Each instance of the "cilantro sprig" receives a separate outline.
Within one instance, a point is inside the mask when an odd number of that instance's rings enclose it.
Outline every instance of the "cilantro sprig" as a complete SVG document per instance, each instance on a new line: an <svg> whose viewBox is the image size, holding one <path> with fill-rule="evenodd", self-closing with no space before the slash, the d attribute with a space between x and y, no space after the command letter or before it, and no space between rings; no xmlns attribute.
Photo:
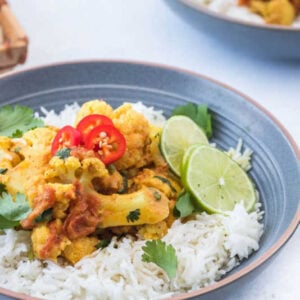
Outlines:
<svg viewBox="0 0 300 300"><path fill-rule="evenodd" d="M208 111L208 107L206 105L202 104L198 105L190 102L185 105L179 106L176 107L172 112L172 116L177 115L183 115L188 117L194 121L197 125L203 129L209 139L212 135L212 126L211 115Z"/></svg>
<svg viewBox="0 0 300 300"><path fill-rule="evenodd" d="M16 195L15 200L13 200L12 196L4 191L0 199L0 229L14 228L15 226L19 225L20 221L26 218L31 211L32 211L27 202L24 194L18 193Z"/></svg>
<svg viewBox="0 0 300 300"><path fill-rule="evenodd" d="M3 193L6 193L6 188L5 184L1 183L0 184L0 195L1 197Z"/></svg>
<svg viewBox="0 0 300 300"><path fill-rule="evenodd" d="M140 209L135 209L137 210L130 211L127 216L126 218L128 223L137 221L140 217Z"/></svg>
<svg viewBox="0 0 300 300"><path fill-rule="evenodd" d="M191 193L187 191L183 191L178 197L174 208L174 213L175 217L182 218L186 217L192 214L193 213L198 211L198 208L194 203L193 197Z"/></svg>
<svg viewBox="0 0 300 300"><path fill-rule="evenodd" d="M97 243L95 247L97 248L95 249L102 249L106 248L110 243L112 241L108 239L105 239L101 240L98 244Z"/></svg>
<svg viewBox="0 0 300 300"><path fill-rule="evenodd" d="M3 175L9 170L6 168L0 168L0 174Z"/></svg>
<svg viewBox="0 0 300 300"><path fill-rule="evenodd" d="M39 127L43 127L44 125L42 120L34 117L34 113L32 109L28 107L19 105L11 106L13 105L7 105L0 108L0 136L6 136L14 138L20 137L27 131Z"/></svg>
<svg viewBox="0 0 300 300"><path fill-rule="evenodd" d="M165 271L170 279L175 278L177 270L178 262L175 249L172 245L167 245L164 241L160 240L152 240L146 242L145 246L141 247L144 252L142 256L142 261L146 262L150 262L154 263Z"/></svg>
<svg viewBox="0 0 300 300"><path fill-rule="evenodd" d="M63 148L59 150L58 150L55 155L56 156L60 157L59 158L64 160L69 157L71 153L71 149L67 148Z"/></svg>
<svg viewBox="0 0 300 300"><path fill-rule="evenodd" d="M37 223L41 223L43 222L47 223L48 222L52 219L53 213L53 209L51 208L48 209L42 212L39 216L35 218L35 222Z"/></svg>

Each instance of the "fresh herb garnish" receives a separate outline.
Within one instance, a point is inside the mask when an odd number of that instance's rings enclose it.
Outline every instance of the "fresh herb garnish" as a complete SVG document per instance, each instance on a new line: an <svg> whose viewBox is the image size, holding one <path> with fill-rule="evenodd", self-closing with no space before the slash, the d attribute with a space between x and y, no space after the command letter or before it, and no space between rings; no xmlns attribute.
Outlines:
<svg viewBox="0 0 300 300"><path fill-rule="evenodd" d="M121 174L123 180L122 185L123 186L119 188L121 189L118 189L117 193L119 194L123 194L127 192L128 188L128 180L127 175L121 172L120 174Z"/></svg>
<svg viewBox="0 0 300 300"><path fill-rule="evenodd" d="M64 160L65 159L69 157L71 152L72 151L68 148L63 148L59 150L58 150L55 155L56 156L60 157L59 158Z"/></svg>
<svg viewBox="0 0 300 300"><path fill-rule="evenodd" d="M21 147L17 147L13 150L15 153L19 153L21 149Z"/></svg>
<svg viewBox="0 0 300 300"><path fill-rule="evenodd" d="M19 105L11 106L12 105L7 105L0 108L0 136L6 136L15 138L20 137L29 130L39 127L45 126L42 120L34 117L34 114L32 109L28 107Z"/></svg>
<svg viewBox="0 0 300 300"><path fill-rule="evenodd" d="M174 208L174 215L177 217L185 217L190 215L194 212L197 211L197 207L194 204L193 198L190 192L184 191L184 192L180 194L176 202L176 204Z"/></svg>
<svg viewBox="0 0 300 300"><path fill-rule="evenodd" d="M161 194L157 191L153 191L153 194L156 201L160 201L161 199Z"/></svg>
<svg viewBox="0 0 300 300"><path fill-rule="evenodd" d="M141 248L144 252L142 256L142 261L146 262L150 262L154 263L165 271L170 279L175 278L178 264L175 248L171 245L166 245L165 241L159 240L153 240L151 241L147 241L145 245Z"/></svg>
<svg viewBox="0 0 300 300"><path fill-rule="evenodd" d="M131 222L137 221L139 219L140 215L140 209L135 209L137 210L130 211L126 218L128 223Z"/></svg>
<svg viewBox="0 0 300 300"><path fill-rule="evenodd" d="M0 184L0 196L2 196L2 194L7 192L5 184L1 183Z"/></svg>
<svg viewBox="0 0 300 300"><path fill-rule="evenodd" d="M24 194L18 193L16 195L15 201L13 200L11 195L7 193L3 193L0 200L0 229L12 228L18 225L20 221L26 218L31 211L32 211L27 202Z"/></svg>
<svg viewBox="0 0 300 300"><path fill-rule="evenodd" d="M29 261L33 261L35 257L33 249L31 248L28 252L27 254Z"/></svg>
<svg viewBox="0 0 300 300"><path fill-rule="evenodd" d="M13 228L19 225L19 221L11 221L7 219L0 215L0 229L6 229Z"/></svg>
<svg viewBox="0 0 300 300"><path fill-rule="evenodd" d="M0 168L0 174L4 175L7 171L9 169L5 168Z"/></svg>
<svg viewBox="0 0 300 300"><path fill-rule="evenodd" d="M35 218L35 222L37 223L46 222L46 223L49 222L52 218L53 213L53 209L51 208L48 209L42 212L42 214Z"/></svg>
<svg viewBox="0 0 300 300"><path fill-rule="evenodd" d="M183 115L188 117L194 121L197 125L203 129L209 139L212 135L212 132L211 115L208 111L208 107L207 106L202 104L198 105L194 103L189 103L181 106L177 106L174 110L173 109L172 116L177 115Z"/></svg>
<svg viewBox="0 0 300 300"><path fill-rule="evenodd" d="M176 190L172 185L169 179L166 178L158 175L157 175L153 177L158 179L169 186L172 191L172 192L176 192Z"/></svg>
<svg viewBox="0 0 300 300"><path fill-rule="evenodd" d="M95 247L97 248L95 249L101 249L105 248L109 245L111 241L107 239L105 239L101 240L98 244L97 243Z"/></svg>
<svg viewBox="0 0 300 300"><path fill-rule="evenodd" d="M106 166L109 173L110 174L112 174L117 170L114 164L109 164Z"/></svg>

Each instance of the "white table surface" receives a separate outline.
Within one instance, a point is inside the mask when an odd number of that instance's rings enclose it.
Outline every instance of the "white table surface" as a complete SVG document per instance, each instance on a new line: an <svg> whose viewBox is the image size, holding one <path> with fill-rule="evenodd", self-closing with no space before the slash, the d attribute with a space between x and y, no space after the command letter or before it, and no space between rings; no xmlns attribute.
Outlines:
<svg viewBox="0 0 300 300"><path fill-rule="evenodd" d="M263 105L282 123L300 146L300 61L289 62L267 61L244 55L237 50L231 51L208 35L195 29L169 9L165 2L161 0L91 0L87 1L81 0L9 0L10 4L15 14L29 36L30 42L28 57L26 64L16 69L21 70L29 67L58 62L86 59L126 59L145 62L154 62L182 68L194 71L216 79L233 87L246 94ZM274 299L283 300L288 299L295 300L300 298L300 229L299 227L292 238L273 261L254 281L250 282L247 289L239 291L231 299L263 300Z"/></svg>

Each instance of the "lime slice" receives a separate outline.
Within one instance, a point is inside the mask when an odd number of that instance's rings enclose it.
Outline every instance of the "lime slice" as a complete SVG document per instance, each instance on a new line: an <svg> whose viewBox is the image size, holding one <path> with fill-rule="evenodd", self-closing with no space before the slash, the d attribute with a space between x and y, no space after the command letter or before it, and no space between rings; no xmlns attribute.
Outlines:
<svg viewBox="0 0 300 300"><path fill-rule="evenodd" d="M253 183L243 169L225 153L213 147L207 146L199 146L191 152L186 163L185 164L183 172L183 183L186 189L192 193L200 207L210 213L224 213L227 211L233 210L236 203L243 203L247 211L252 210L256 201L256 193Z"/></svg>
<svg viewBox="0 0 300 300"><path fill-rule="evenodd" d="M194 150L200 146L205 144L201 144L197 143L195 144L194 144L187 148L184 153L181 163L180 168L180 173L182 177L182 174L184 174L189 157L193 151Z"/></svg>
<svg viewBox="0 0 300 300"><path fill-rule="evenodd" d="M182 159L186 149L193 144L198 143L204 144L208 144L208 140L203 130L193 121L189 118L185 116L177 115L179 116L174 116L168 119L162 131L161 140L161 151L170 167L176 175L180 176L180 167Z"/></svg>

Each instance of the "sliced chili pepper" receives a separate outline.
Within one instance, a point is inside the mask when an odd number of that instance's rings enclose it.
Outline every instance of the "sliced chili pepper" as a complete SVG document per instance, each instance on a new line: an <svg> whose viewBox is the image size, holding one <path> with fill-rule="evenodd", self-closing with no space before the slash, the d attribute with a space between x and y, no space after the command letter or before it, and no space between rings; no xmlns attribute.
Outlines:
<svg viewBox="0 0 300 300"><path fill-rule="evenodd" d="M90 132L86 138L85 147L89 150L94 150L97 156L101 159L104 164L109 164L121 158L125 152L126 148L126 141L123 135L114 126L108 125L101 125L96 127Z"/></svg>
<svg viewBox="0 0 300 300"><path fill-rule="evenodd" d="M76 129L71 126L67 125L67 126L62 127L57 133L52 143L51 152L52 155L55 155L57 151L63 148L70 148L75 147L79 145L81 140L81 133Z"/></svg>
<svg viewBox="0 0 300 300"><path fill-rule="evenodd" d="M82 136L82 140L83 144L86 142L86 138L87 136L91 131L91 130L100 125L109 125L113 126L113 123L111 119L104 115L96 114L92 114L85 117L78 123L76 127L79 132L80 130L80 132Z"/></svg>

